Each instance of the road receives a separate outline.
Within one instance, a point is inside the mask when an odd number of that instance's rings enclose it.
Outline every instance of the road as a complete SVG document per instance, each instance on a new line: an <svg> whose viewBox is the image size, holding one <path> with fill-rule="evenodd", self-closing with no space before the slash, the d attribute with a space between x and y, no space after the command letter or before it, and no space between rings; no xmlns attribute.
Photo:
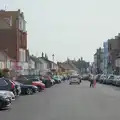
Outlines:
<svg viewBox="0 0 120 120"><path fill-rule="evenodd" d="M84 82L83 81L81 85L70 85L66 82L67 83L62 83L58 85L52 86L54 87L49 88L42 92L31 96L22 96L17 99L13 104L11 109L4 111L0 111L0 120L120 120L120 88L108 86L97 84L96 88L89 88L89 84L88 82Z"/></svg>

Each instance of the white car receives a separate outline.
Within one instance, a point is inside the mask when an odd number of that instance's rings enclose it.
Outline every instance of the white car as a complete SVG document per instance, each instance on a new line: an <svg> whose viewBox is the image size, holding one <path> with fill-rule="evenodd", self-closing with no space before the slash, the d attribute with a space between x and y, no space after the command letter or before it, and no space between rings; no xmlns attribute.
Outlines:
<svg viewBox="0 0 120 120"><path fill-rule="evenodd" d="M51 84L54 85L55 84L55 80L53 79L51 79Z"/></svg>
<svg viewBox="0 0 120 120"><path fill-rule="evenodd" d="M14 96L13 92L4 90L0 90L0 95L3 96L5 97L3 98L10 98L11 101L15 100L15 94Z"/></svg>
<svg viewBox="0 0 120 120"><path fill-rule="evenodd" d="M70 85L74 83L80 84L81 83L79 79L77 78L74 78L70 79L69 85L70 83Z"/></svg>

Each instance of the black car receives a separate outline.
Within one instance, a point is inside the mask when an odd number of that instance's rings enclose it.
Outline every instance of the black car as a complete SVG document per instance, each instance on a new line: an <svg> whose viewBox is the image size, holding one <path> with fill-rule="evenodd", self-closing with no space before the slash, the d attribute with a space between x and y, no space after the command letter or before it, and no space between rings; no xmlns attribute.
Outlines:
<svg viewBox="0 0 120 120"><path fill-rule="evenodd" d="M0 96L0 109L7 108L11 105L11 100L8 98L3 97L5 96Z"/></svg>
<svg viewBox="0 0 120 120"><path fill-rule="evenodd" d="M120 76L117 76L116 81L116 86L120 87Z"/></svg>
<svg viewBox="0 0 120 120"><path fill-rule="evenodd" d="M22 94L26 95L24 94L30 95L37 92L38 90L38 88L37 87L33 85L29 85L23 84L19 82L15 81L15 85L16 84L20 85L21 89L21 94Z"/></svg>
<svg viewBox="0 0 120 120"><path fill-rule="evenodd" d="M11 81L15 84L16 91L16 95L19 96L21 93L21 88L19 83L18 85L15 81Z"/></svg>
<svg viewBox="0 0 120 120"><path fill-rule="evenodd" d="M6 78L0 78L0 90L5 90L12 91L16 96L16 90L15 85L10 79Z"/></svg>

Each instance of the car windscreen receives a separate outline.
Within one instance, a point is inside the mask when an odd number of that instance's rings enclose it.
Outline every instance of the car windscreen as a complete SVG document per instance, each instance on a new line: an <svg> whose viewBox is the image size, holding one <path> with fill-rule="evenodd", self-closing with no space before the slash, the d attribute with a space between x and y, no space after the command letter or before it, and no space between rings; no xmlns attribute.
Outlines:
<svg viewBox="0 0 120 120"><path fill-rule="evenodd" d="M110 76L109 79L114 79L114 76Z"/></svg>

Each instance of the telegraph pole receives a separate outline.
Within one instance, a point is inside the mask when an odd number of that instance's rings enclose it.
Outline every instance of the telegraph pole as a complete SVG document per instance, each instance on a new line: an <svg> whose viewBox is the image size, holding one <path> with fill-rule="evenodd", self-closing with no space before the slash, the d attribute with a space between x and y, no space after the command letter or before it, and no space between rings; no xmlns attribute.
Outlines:
<svg viewBox="0 0 120 120"><path fill-rule="evenodd" d="M54 68L54 59L55 55L53 53L52 57L53 61L53 70Z"/></svg>

